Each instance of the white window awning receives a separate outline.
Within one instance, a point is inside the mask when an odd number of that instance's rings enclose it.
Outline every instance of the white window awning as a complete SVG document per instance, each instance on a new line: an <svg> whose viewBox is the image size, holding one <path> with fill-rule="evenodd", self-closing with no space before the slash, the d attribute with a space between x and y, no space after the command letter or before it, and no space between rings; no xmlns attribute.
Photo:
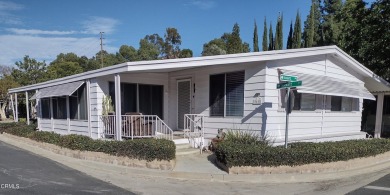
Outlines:
<svg viewBox="0 0 390 195"><path fill-rule="evenodd" d="M342 80L334 77L323 75L311 74L294 71L282 69L278 69L283 73L288 75L297 76L298 80L302 80L302 86L297 87L297 91L300 93L307 93L325 95L337 96L341 96L355 98L361 98L366 99L375 100L375 97L366 89L362 83L355 82Z"/></svg>
<svg viewBox="0 0 390 195"><path fill-rule="evenodd" d="M53 86L45 88L39 89L40 90L29 99L38 99L52 97L65 96L69 96L73 94L76 90L84 84L84 81L78 81L76 82L68 83L60 85Z"/></svg>

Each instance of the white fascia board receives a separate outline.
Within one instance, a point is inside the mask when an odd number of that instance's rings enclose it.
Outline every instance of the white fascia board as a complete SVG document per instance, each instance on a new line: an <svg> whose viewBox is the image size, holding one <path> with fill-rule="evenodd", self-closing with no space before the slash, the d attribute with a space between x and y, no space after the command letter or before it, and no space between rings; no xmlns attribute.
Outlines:
<svg viewBox="0 0 390 195"><path fill-rule="evenodd" d="M161 60L145 61L129 62L107 67L78 74L66 77L32 85L15 88L9 90L9 93L13 93L26 91L39 89L41 88L53 86L61 84L71 82L120 73L128 72L141 71L165 69L178 68L189 68L225 64L233 64L237 63L275 60L309 56L325 54L336 53L336 46L325 46L323 47L317 47L297 49L279 50L270 51L235 54L200 57L173 59Z"/></svg>
<svg viewBox="0 0 390 195"><path fill-rule="evenodd" d="M341 59L342 60L348 64L353 65L349 67L357 71L362 75L366 77L373 77L373 72L363 65L356 60L352 57L336 46L334 46L334 48L337 52L337 57L340 57Z"/></svg>
<svg viewBox="0 0 390 195"><path fill-rule="evenodd" d="M123 72L127 71L127 65L125 64L119 64L121 65L116 65L116 67L112 66L87 72L74 75L57 79L31 85L19 87L17 88L9 89L9 93L14 93L33 90L39 89L52 86L59 85L64 83L68 83L83 80L102 76L114 74Z"/></svg>

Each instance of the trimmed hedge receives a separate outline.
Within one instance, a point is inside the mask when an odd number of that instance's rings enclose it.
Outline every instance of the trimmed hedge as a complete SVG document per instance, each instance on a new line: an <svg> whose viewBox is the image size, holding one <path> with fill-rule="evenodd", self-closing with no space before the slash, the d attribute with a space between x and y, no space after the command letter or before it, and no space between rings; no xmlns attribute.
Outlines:
<svg viewBox="0 0 390 195"><path fill-rule="evenodd" d="M313 163L322 163L340 161L345 161L356 158L373 156L390 151L390 139L364 139L360 140L350 140L334 142L310 143L291 143L287 149L281 146L274 147L270 146L239 144L227 141L221 142L216 149L215 153L218 160L223 163L228 167L237 166L280 166L284 165L291 166L295 166Z"/></svg>
<svg viewBox="0 0 390 195"><path fill-rule="evenodd" d="M101 152L116 156L124 156L135 159L151 161L156 160L171 160L175 159L175 153L176 147L173 141L162 139L138 139L122 141L116 141L94 140L92 138L85 136L73 134L67 135L62 135L51 132L39 131L35 131L36 127L31 125L30 126L20 123L0 123L0 133L6 133L22 137L29 138L36 141L48 143L60 146L61 147L76 150L86 151Z"/></svg>

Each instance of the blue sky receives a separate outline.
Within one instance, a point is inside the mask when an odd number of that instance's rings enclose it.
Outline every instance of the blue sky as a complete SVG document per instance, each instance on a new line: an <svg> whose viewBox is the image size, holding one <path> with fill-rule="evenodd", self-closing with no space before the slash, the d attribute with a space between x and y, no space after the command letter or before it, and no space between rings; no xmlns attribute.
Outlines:
<svg viewBox="0 0 390 195"><path fill-rule="evenodd" d="M64 1L42 0L0 0L0 65L11 65L20 60L26 55L39 60L45 60L49 62L55 58L57 54L70 52L91 57L100 50L99 32L104 30L104 49L113 53L117 51L122 44L130 45L138 49L140 39L149 34L157 33L163 37L166 27L172 27L177 28L182 38L181 48L188 48L194 51L194 56L200 56L203 44L215 38L219 37L225 32L231 32L234 22L239 24L243 41L248 42L252 48L254 20L257 21L260 45L262 38L264 17L267 17L267 23L271 22L274 29L279 12L283 12L284 20L283 28L285 41L287 38L290 22L294 21L298 9L303 23L309 11L311 0L275 0L271 1L249 0L242 1L224 0L173 0L159 1L115 0L111 1L105 0L68 0Z"/></svg>

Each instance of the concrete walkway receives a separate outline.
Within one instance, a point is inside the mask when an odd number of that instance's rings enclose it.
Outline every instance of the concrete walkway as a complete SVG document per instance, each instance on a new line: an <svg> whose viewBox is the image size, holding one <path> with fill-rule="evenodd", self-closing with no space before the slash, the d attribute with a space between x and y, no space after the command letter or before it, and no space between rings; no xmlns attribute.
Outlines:
<svg viewBox="0 0 390 195"><path fill-rule="evenodd" d="M181 172L200 173L205 173L223 175L223 174L227 175L228 174L224 171L218 168L215 163L216 159L215 155L209 152L205 152L202 154L197 154L187 155L177 156L176 159L176 164L174 170L173 168L173 172Z"/></svg>

